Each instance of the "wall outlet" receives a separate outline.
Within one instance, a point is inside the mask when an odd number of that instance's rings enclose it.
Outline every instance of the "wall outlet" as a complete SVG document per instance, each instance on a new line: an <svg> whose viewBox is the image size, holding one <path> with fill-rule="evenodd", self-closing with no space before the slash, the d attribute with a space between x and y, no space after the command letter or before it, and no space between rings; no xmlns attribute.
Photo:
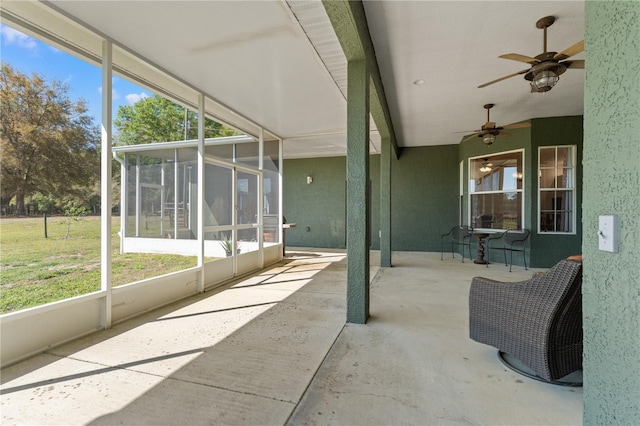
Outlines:
<svg viewBox="0 0 640 426"><path fill-rule="evenodd" d="M599 251L618 252L618 231L617 216L613 215L603 215L599 217L599 229L598 233L599 245Z"/></svg>
<svg viewBox="0 0 640 426"><path fill-rule="evenodd" d="M305 229L306 232L310 232L310 226L306 226Z"/></svg>

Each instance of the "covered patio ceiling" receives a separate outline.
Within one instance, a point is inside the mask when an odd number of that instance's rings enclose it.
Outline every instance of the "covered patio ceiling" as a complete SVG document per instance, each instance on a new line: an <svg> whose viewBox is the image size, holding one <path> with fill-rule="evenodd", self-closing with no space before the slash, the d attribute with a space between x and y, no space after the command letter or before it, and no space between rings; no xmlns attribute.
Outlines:
<svg viewBox="0 0 640 426"><path fill-rule="evenodd" d="M85 2L52 0L46 4L122 46L284 140L285 158L345 155L346 149L346 60L321 1L99 1ZM548 50L560 51L584 38L584 1L364 1L364 7L399 147L458 144L464 135L455 132L478 129L487 120L483 104L495 103L491 117L499 126L539 117L579 115L583 112L584 70L568 70L554 89L546 93L530 93L528 84L521 75L479 90L478 85L527 68L528 64L497 58L501 54L513 52L533 57L543 51L543 31L535 27L536 20L548 15L556 16L556 23L548 29ZM371 153L379 152L380 138L372 125ZM414 85L415 80L425 80L423 85ZM572 59L584 59L583 52Z"/></svg>

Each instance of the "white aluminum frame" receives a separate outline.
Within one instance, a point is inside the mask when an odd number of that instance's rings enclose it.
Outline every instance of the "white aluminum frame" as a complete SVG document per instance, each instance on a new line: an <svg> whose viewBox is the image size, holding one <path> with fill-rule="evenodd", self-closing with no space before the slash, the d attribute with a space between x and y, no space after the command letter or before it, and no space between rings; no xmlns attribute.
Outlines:
<svg viewBox="0 0 640 426"><path fill-rule="evenodd" d="M573 184L571 188L550 188L543 190L538 182L537 193L537 233L541 235L576 235L577 217L577 181L577 147L574 143L573 145L558 145L538 146L538 162L537 167L539 175L541 173L540 156L541 149L555 148L555 163L557 169L558 160L557 156L558 148L569 148L572 162L572 180ZM550 231L541 231L541 192L556 191L573 192L571 211L572 211L571 224L572 232Z"/></svg>

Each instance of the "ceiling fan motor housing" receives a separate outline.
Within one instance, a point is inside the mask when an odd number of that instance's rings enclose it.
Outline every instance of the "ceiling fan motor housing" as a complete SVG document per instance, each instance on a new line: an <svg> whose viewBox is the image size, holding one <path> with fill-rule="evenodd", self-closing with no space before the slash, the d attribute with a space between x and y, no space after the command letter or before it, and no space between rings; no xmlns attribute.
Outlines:
<svg viewBox="0 0 640 426"><path fill-rule="evenodd" d="M524 78L529 81L532 81L536 75L540 72L547 70L552 71L558 76L564 73L567 69L567 65L560 63L556 60L552 59L548 59L543 62L541 62L532 66L530 71L525 74ZM555 52L547 52L552 54ZM538 56L543 56L542 54Z"/></svg>

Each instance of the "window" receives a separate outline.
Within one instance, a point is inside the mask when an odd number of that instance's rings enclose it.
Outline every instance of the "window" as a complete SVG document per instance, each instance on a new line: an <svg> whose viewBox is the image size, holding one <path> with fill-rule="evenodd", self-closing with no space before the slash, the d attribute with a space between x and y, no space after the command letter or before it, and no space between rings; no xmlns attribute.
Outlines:
<svg viewBox="0 0 640 426"><path fill-rule="evenodd" d="M575 233L575 146L539 147L539 233Z"/></svg>
<svg viewBox="0 0 640 426"><path fill-rule="evenodd" d="M521 229L523 214L523 151L515 151L495 154L491 156L469 159L470 224L475 228L496 229Z"/></svg>

